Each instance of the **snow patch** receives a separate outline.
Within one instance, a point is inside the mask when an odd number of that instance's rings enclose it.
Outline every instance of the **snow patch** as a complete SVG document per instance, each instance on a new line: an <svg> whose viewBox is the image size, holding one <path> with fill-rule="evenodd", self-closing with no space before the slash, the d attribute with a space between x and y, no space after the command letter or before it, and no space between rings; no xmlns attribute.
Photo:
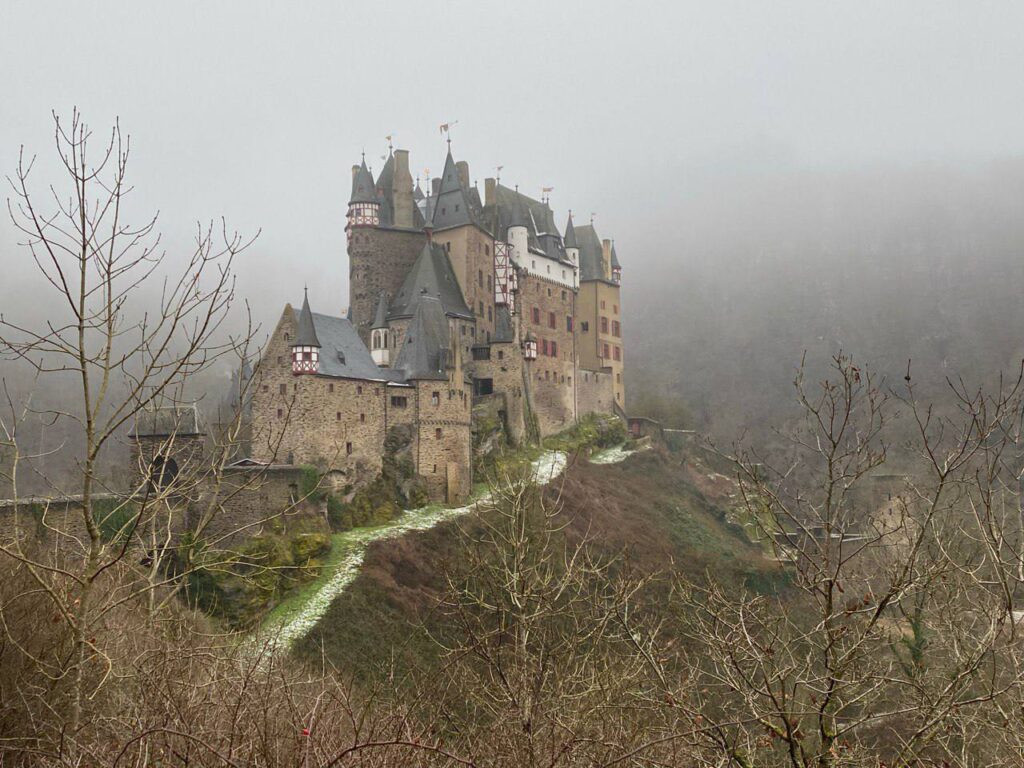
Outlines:
<svg viewBox="0 0 1024 768"><path fill-rule="evenodd" d="M649 448L649 446L630 449L623 444L599 451L590 457L590 463L602 465L618 463L624 460L630 456L641 451Z"/></svg>
<svg viewBox="0 0 1024 768"><path fill-rule="evenodd" d="M355 549L343 558L330 578L307 601L298 611L279 622L264 629L274 649L289 647L310 632L325 614L330 605L357 578L368 545L373 542L395 538L409 532L425 530L491 503L493 498L491 492L467 505L455 508L443 508L431 506L404 512L400 518L382 527L354 530L345 536ZM567 465L566 453L558 451L547 451L531 464L532 476L538 485L545 485L560 475Z"/></svg>

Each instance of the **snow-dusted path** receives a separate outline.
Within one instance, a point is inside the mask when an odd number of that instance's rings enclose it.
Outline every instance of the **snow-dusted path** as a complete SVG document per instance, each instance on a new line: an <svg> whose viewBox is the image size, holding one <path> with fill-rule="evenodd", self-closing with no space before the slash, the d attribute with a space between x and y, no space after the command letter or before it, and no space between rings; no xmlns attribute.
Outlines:
<svg viewBox="0 0 1024 768"><path fill-rule="evenodd" d="M353 549L337 565L333 574L307 601L298 611L264 627L263 632L274 646L287 648L310 631L324 615L330 605L358 575L368 546L371 542L394 538L409 532L429 529L440 523L460 516L491 502L491 495L487 494L465 506L456 508L430 507L409 511L388 525L370 529L355 529L345 535L346 543ZM567 462L566 454L556 451L547 451L532 463L533 476L538 484L545 485L563 472Z"/></svg>

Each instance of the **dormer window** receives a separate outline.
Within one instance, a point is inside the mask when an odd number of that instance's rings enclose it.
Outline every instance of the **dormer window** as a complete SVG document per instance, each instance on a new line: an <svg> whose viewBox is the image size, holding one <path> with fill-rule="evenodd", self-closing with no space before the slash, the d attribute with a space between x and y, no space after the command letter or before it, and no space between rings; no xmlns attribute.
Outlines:
<svg viewBox="0 0 1024 768"><path fill-rule="evenodd" d="M337 352L338 363L339 361L342 365L346 363L345 353L339 349Z"/></svg>

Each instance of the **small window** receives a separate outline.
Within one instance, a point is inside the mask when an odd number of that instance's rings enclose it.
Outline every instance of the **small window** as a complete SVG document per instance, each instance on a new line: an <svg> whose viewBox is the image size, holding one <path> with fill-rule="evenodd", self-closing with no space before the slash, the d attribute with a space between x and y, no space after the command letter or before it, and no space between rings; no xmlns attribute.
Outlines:
<svg viewBox="0 0 1024 768"><path fill-rule="evenodd" d="M332 382L328 384L328 391L331 393L335 392L334 391L334 383Z"/></svg>
<svg viewBox="0 0 1024 768"><path fill-rule="evenodd" d="M572 316L566 316L566 330L570 332L573 330L573 320Z"/></svg>
<svg viewBox="0 0 1024 768"><path fill-rule="evenodd" d="M488 321L493 321L493 313L492 308L488 305L487 310Z"/></svg>
<svg viewBox="0 0 1024 768"><path fill-rule="evenodd" d="M284 335L284 340L289 341L291 337L289 332L285 332Z"/></svg>
<svg viewBox="0 0 1024 768"><path fill-rule="evenodd" d="M614 314L618 314L619 309L617 304L614 304L613 307L613 312Z"/></svg>
<svg viewBox="0 0 1024 768"><path fill-rule="evenodd" d="M582 323L581 321L581 332L588 332L589 330L589 324L587 321L583 321Z"/></svg>
<svg viewBox="0 0 1024 768"><path fill-rule="evenodd" d="M279 419L283 417L283 409L279 408L277 410L277 418L279 418Z"/></svg>
<svg viewBox="0 0 1024 768"><path fill-rule="evenodd" d="M366 419L366 417L365 413L360 413L360 421L361 423L365 423Z"/></svg>
<svg viewBox="0 0 1024 768"><path fill-rule="evenodd" d="M490 249L489 245L484 245L484 249L485 255L490 255Z"/></svg>
<svg viewBox="0 0 1024 768"><path fill-rule="evenodd" d="M269 386L265 384L263 385L262 386L262 391L264 392L268 392L269 390Z"/></svg>
<svg viewBox="0 0 1024 768"><path fill-rule="evenodd" d="M442 429L440 428L435 428L435 439L439 439L438 440L442 438Z"/></svg>
<svg viewBox="0 0 1024 768"><path fill-rule="evenodd" d="M392 396L390 400L392 406L398 408L403 408L407 407L407 398L403 396Z"/></svg>
<svg viewBox="0 0 1024 768"><path fill-rule="evenodd" d="M605 309L606 304L605 300L601 300L600 303L600 307L601 309Z"/></svg>
<svg viewBox="0 0 1024 768"><path fill-rule="evenodd" d="M503 350L498 350L497 355L497 359L502 360L503 358Z"/></svg>
<svg viewBox="0 0 1024 768"><path fill-rule="evenodd" d="M609 329L609 325L607 317L602 316L600 319L600 323L601 333L608 333Z"/></svg>
<svg viewBox="0 0 1024 768"><path fill-rule="evenodd" d="M478 285L482 288L484 283L483 282L483 274L482 270L478 270Z"/></svg>
<svg viewBox="0 0 1024 768"><path fill-rule="evenodd" d="M613 346L613 358L616 362L621 360L621 348L617 346Z"/></svg>
<svg viewBox="0 0 1024 768"><path fill-rule="evenodd" d="M436 463L432 465L432 472L436 474L437 472L437 465Z"/></svg>
<svg viewBox="0 0 1024 768"><path fill-rule="evenodd" d="M277 356L277 364L279 365L283 364L283 356L279 356L281 355Z"/></svg>
<svg viewBox="0 0 1024 768"><path fill-rule="evenodd" d="M347 442L346 445L346 454L350 456L353 452L353 445L351 442Z"/></svg>
<svg viewBox="0 0 1024 768"><path fill-rule="evenodd" d="M532 307L532 320L534 324L540 324L540 311L539 307Z"/></svg>
<svg viewBox="0 0 1024 768"><path fill-rule="evenodd" d="M606 360L609 356L609 345L607 344L603 344L603 356Z"/></svg>
<svg viewBox="0 0 1024 768"><path fill-rule="evenodd" d="M542 354L548 357L549 353L549 343L547 339L542 339Z"/></svg>
<svg viewBox="0 0 1024 768"><path fill-rule="evenodd" d="M341 421L342 416L341 412L336 412L336 421Z"/></svg>
<svg viewBox="0 0 1024 768"><path fill-rule="evenodd" d="M550 344L551 352L551 357L557 357L558 353L557 342L552 340Z"/></svg>
<svg viewBox="0 0 1024 768"><path fill-rule="evenodd" d="M433 391L431 398L433 406L439 406L440 402L440 393L437 391Z"/></svg>
<svg viewBox="0 0 1024 768"><path fill-rule="evenodd" d="M287 394L287 384L282 382L279 386L279 392L282 396Z"/></svg>
<svg viewBox="0 0 1024 768"><path fill-rule="evenodd" d="M554 312L549 312L548 319L548 327L553 329L557 327L556 322L556 316Z"/></svg>
<svg viewBox="0 0 1024 768"><path fill-rule="evenodd" d="M567 298L567 293L564 289L561 292L561 298L564 302ZM563 272L563 278L565 275L564 270Z"/></svg>
<svg viewBox="0 0 1024 768"><path fill-rule="evenodd" d="M363 390L361 385L357 385L356 392L357 395L362 395Z"/></svg>

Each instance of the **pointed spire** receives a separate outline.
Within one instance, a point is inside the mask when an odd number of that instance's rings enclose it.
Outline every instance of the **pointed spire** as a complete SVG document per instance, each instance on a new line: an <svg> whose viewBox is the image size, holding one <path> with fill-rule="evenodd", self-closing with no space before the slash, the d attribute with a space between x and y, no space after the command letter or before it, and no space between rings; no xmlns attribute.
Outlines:
<svg viewBox="0 0 1024 768"><path fill-rule="evenodd" d="M615 247L615 242L616 241L612 240L610 259L611 265L613 269L621 268L620 267Z"/></svg>
<svg viewBox="0 0 1024 768"><path fill-rule="evenodd" d="M350 200L350 204L357 203L376 203L377 201L374 181L365 161L365 152L363 155L361 165L354 175Z"/></svg>
<svg viewBox="0 0 1024 768"><path fill-rule="evenodd" d="M296 339L293 346L321 347L316 333L311 310L308 299L308 289L306 289L302 308L299 318Z"/></svg>
<svg viewBox="0 0 1024 768"><path fill-rule="evenodd" d="M572 213L570 209L563 239L564 248L578 248L575 230L572 217Z"/></svg>
<svg viewBox="0 0 1024 768"><path fill-rule="evenodd" d="M371 329L376 329L387 328L387 319L388 304L385 292L382 291L379 295L375 316Z"/></svg>

